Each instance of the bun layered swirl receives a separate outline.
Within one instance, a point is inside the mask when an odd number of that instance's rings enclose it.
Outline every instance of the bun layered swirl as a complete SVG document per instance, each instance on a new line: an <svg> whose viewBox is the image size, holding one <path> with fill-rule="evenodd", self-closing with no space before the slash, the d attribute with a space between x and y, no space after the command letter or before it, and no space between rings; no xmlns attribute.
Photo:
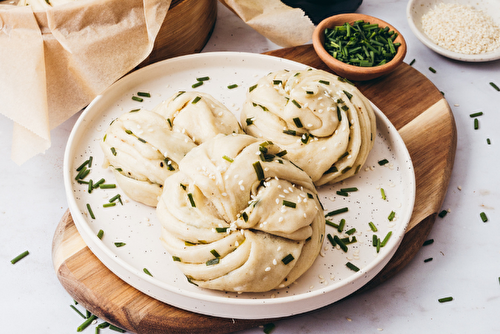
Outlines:
<svg viewBox="0 0 500 334"><path fill-rule="evenodd" d="M313 263L319 253L324 233L324 223L323 212L314 186L309 176L286 159L286 153L274 144L246 135L219 136L191 150L180 163L179 172L167 179L157 207L157 214L162 225L162 240L163 244L190 282L204 288L228 291L249 292L261 292L288 286L304 273Z"/></svg>
<svg viewBox="0 0 500 334"><path fill-rule="evenodd" d="M288 158L309 174L316 186L340 181L357 173L363 164L373 146L376 133L376 122L373 110L368 100L351 84L341 81L337 76L321 70L310 69L301 71L280 71L271 73L260 79L256 85L250 88L241 115L241 122L246 133L265 140L270 140L288 152Z"/></svg>
<svg viewBox="0 0 500 334"><path fill-rule="evenodd" d="M106 161L105 166L110 166L121 189L132 199L150 206L156 206L165 180L177 172L179 163L189 151L201 143L220 134L242 133L241 128L235 116L222 104L209 95L198 92L180 92L157 106L153 111L142 110L135 110L127 113L114 120L107 130L101 145Z"/></svg>

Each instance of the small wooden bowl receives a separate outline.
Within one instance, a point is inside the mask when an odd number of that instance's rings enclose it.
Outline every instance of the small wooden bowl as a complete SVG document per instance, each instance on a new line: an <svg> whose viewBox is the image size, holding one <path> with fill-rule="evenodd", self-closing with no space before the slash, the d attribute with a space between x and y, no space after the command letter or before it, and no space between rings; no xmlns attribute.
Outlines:
<svg viewBox="0 0 500 334"><path fill-rule="evenodd" d="M314 48L317 54L326 65L338 75L347 79L354 81L367 81L389 73L398 67L405 57L407 49L406 43L403 37L399 31L391 25L386 22L374 17L362 14L351 13L349 14L341 14L332 16L320 22L315 29L313 33L312 40ZM391 31L395 31L398 35L394 42L402 43L397 50L396 54L392 60L383 65L371 67L364 67L349 65L338 60L331 56L324 48L324 30L327 28L332 28L336 26L340 26L347 22L352 23L358 20L363 20L366 22L375 23L382 27L388 26Z"/></svg>

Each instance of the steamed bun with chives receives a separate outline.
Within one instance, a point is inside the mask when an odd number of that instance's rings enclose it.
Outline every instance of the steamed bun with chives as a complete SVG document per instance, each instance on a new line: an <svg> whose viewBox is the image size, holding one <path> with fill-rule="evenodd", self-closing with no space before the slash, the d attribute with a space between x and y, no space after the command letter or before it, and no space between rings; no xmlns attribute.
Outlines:
<svg viewBox="0 0 500 334"><path fill-rule="evenodd" d="M288 158L309 174L316 186L340 181L356 174L364 163L373 146L376 133L376 119L370 103L355 86L340 80L337 76L322 70L309 69L298 71L288 71L284 70L271 73L261 79L249 89L241 114L241 122L246 133L262 139L271 141L286 150Z"/></svg>
<svg viewBox="0 0 500 334"><path fill-rule="evenodd" d="M261 292L288 286L300 277L312 265L320 251L325 227L323 213L314 184L306 173L283 157L283 150L271 142L240 134L224 136L220 135L198 146L189 152L179 165L179 172L167 179L156 210L162 226L162 243L190 282L202 288L240 292Z"/></svg>
<svg viewBox="0 0 500 334"><path fill-rule="evenodd" d="M209 95L197 92L180 92L160 104L152 111L142 110L134 110L125 114L114 120L107 130L101 144L105 157L105 166L112 168L117 182L120 187L131 199L147 205L155 207L162 192L164 180L176 173L180 162L189 151L201 143L219 134L242 133L241 128L235 116L222 104Z"/></svg>

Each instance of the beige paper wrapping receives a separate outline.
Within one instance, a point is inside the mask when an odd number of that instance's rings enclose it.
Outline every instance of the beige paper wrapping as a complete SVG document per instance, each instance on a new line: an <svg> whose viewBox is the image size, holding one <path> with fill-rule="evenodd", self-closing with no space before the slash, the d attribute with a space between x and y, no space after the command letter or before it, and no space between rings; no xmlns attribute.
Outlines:
<svg viewBox="0 0 500 334"><path fill-rule="evenodd" d="M96 96L118 79L143 61L150 53L153 48L154 41L170 5L170 0L82 0L44 11L33 12L31 7L0 6L0 94L2 103L0 112L14 121L13 140L11 158L20 165L35 155L43 152L50 147L50 131L87 105Z"/></svg>
<svg viewBox="0 0 500 334"><path fill-rule="evenodd" d="M314 25L301 9L289 7L278 0L219 0L235 13L247 24L274 43L283 47L288 47L300 45L307 43L311 38L314 29Z"/></svg>

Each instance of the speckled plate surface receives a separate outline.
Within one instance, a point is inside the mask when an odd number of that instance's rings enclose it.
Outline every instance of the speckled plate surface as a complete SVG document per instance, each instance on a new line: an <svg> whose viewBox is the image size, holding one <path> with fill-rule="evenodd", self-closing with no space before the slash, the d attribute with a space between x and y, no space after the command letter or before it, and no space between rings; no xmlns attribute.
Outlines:
<svg viewBox="0 0 500 334"><path fill-rule="evenodd" d="M271 72L284 69L297 70L307 68L303 64L271 56L245 53L218 52L192 55L175 58L154 64L132 73L114 84L88 106L77 122L69 138L64 158L64 178L69 207L78 231L92 252L116 275L145 294L176 307L198 313L228 318L251 319L277 318L307 312L340 300L363 286L383 268L394 254L403 237L412 213L415 197L415 179L412 162L403 141L394 127L381 111L375 107L377 122L377 134L374 147L365 164L357 175L338 184L317 189L326 213L347 207L349 211L327 218L336 224L344 218L347 223L342 233L328 225L325 233L344 237L347 230L354 228L357 242L349 245L348 253L333 247L326 237L321 253L312 267L291 287L264 293L228 293L201 289L189 283L160 243L160 226L154 209L128 199L120 189L96 189L89 194L86 185L75 182L76 168L92 155L93 162L89 177L95 181L104 178L109 183L115 183L112 171L102 168L103 158L99 143L111 121L126 112L141 107L149 110L179 90L189 90L198 77L209 76L210 80L195 89L210 94L223 103L238 116L248 88L261 77ZM390 231L392 236L378 254L372 243L374 233L383 240ZM123 205L107 208L102 207L112 197L118 193L122 195ZM140 91L150 92L152 96L139 103L130 98ZM336 191L346 187L357 187L358 191L352 192L346 197L337 195ZM360 269L357 273L345 266L349 261ZM87 203L92 207L95 219L88 214ZM373 222L379 231L373 232L369 227L369 222ZM96 235L101 228L105 233L101 241ZM380 167L378 161L387 159L388 163ZM124 242L126 246L116 247L114 242ZM388 217L392 211L396 215L391 222ZM385 191L386 199L382 199L381 188ZM237 84L238 88L228 89L231 84ZM143 268L148 269L152 276L145 274Z"/></svg>

